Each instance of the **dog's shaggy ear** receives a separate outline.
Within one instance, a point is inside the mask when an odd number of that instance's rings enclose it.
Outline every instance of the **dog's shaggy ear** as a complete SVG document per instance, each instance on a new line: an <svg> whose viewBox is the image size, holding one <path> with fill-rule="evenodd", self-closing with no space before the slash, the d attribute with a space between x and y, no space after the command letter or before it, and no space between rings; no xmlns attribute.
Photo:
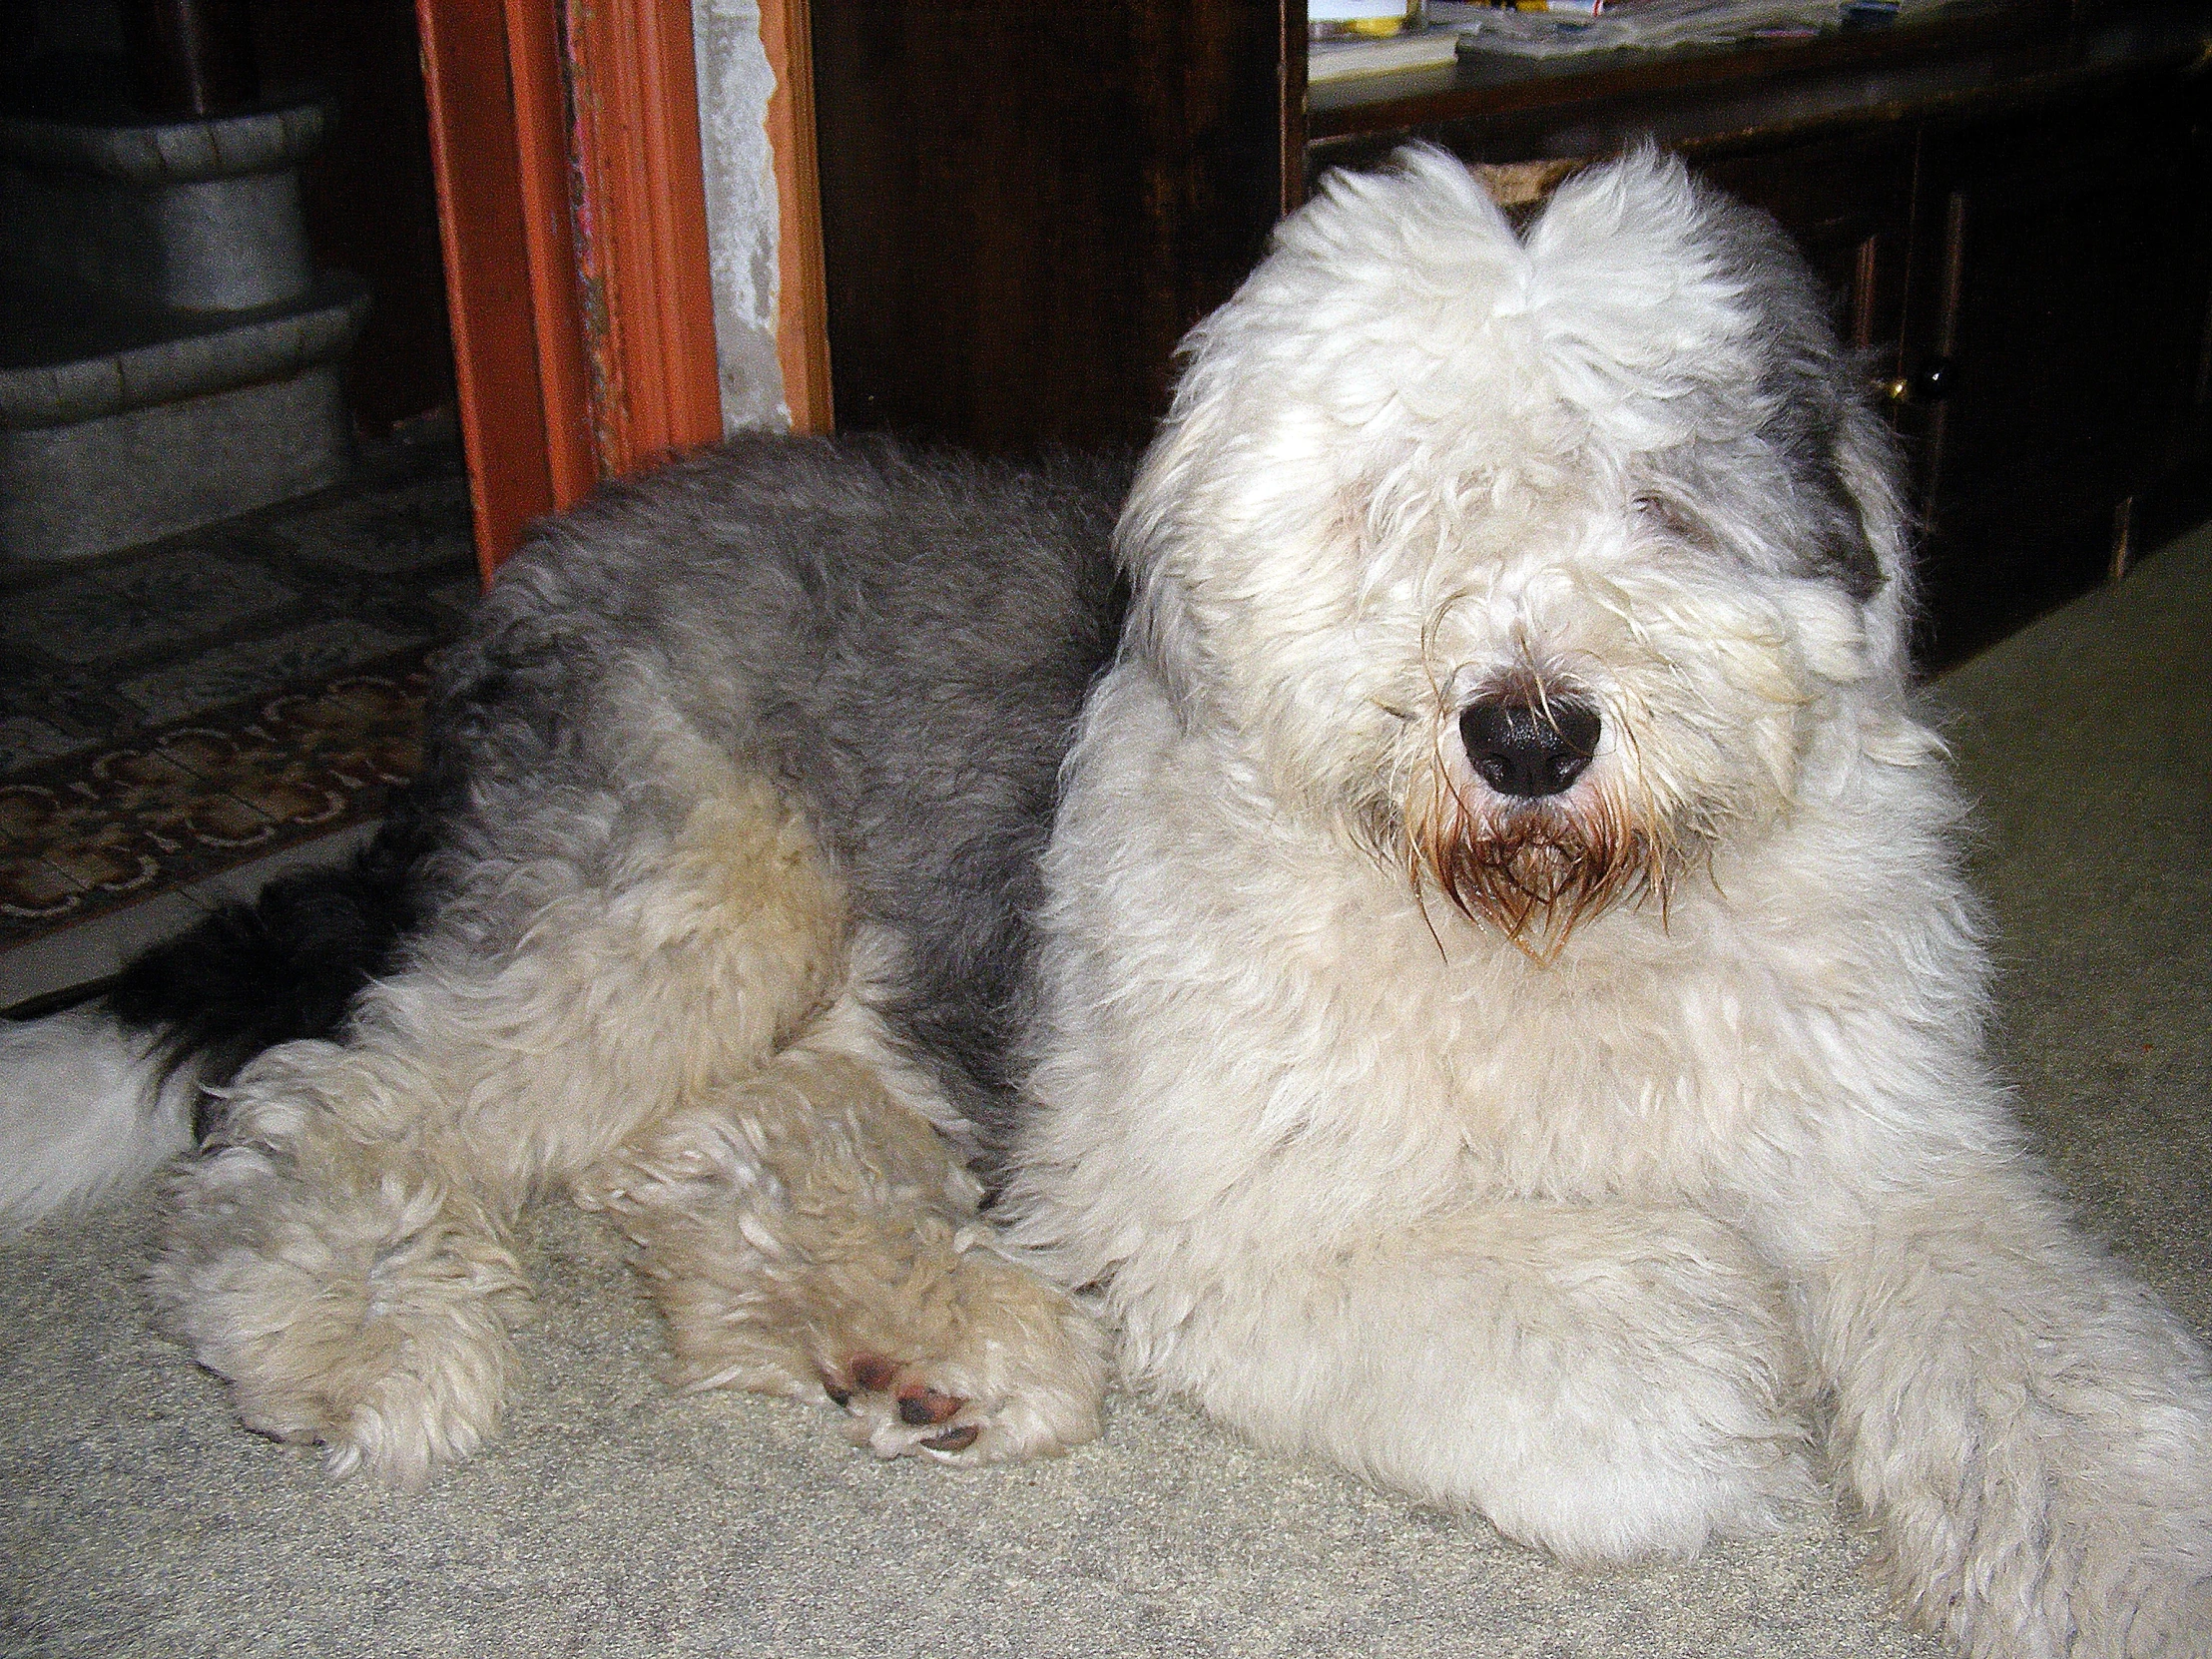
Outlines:
<svg viewBox="0 0 2212 1659"><path fill-rule="evenodd" d="M1892 431L1861 396L1848 401L1831 451L1836 473L1854 509L1860 536L1880 578L1873 593L1860 596L1868 617L1868 634L1884 669L1902 674L1906 670L1916 586L1913 579L1910 518L1905 503L1903 458Z"/></svg>
<svg viewBox="0 0 2212 1659"><path fill-rule="evenodd" d="M1220 412L1179 391L1175 406L1141 465L1114 530L1114 554L1132 595L1120 649L1151 664L1179 716L1187 722L1204 677L1202 631L1190 612L1185 590L1171 567L1176 549L1204 531L1187 510L1198 495L1200 470L1211 430L1220 423ZM1195 354L1204 323L1180 347L1187 356Z"/></svg>
<svg viewBox="0 0 2212 1659"><path fill-rule="evenodd" d="M1879 639L1895 634L1901 646L1910 593L1910 539L1904 503L1902 456L1887 425L1872 409L1872 378L1840 341L1829 310L1830 293L1785 230L1767 214L1689 180L1702 223L1701 240L1760 318L1758 382L1762 435L1785 469L1782 483L1799 530L1792 549L1803 574L1831 581L1869 610L1871 630Z"/></svg>
<svg viewBox="0 0 2212 1659"><path fill-rule="evenodd" d="M1732 405L1711 427L1697 420L1649 457L1655 472L1678 477L1681 497L1717 508L1768 567L1832 584L1864 609L1870 644L1881 658L1903 654L1910 597L1909 537L1897 447L1886 425L1871 409L1871 380L1837 338L1823 284L1788 235L1771 217L1696 180L1681 162L1646 148L1562 183L1527 239L1539 269L1570 275L1579 302L1558 307L1565 316L1618 317L1625 296L1646 319L1661 305L1688 323L1738 317L1727 338L1699 344L1665 328L1642 333L1644 350L1660 349L1691 378L1679 390L1678 413L1710 401ZM1566 361L1587 352L1600 374L1640 369L1634 330L1567 343ZM1715 359L1714 345L1742 360L1703 386L1694 381ZM1739 426L1728 442L1710 442L1709 430ZM1747 456L1743 436L1761 453Z"/></svg>

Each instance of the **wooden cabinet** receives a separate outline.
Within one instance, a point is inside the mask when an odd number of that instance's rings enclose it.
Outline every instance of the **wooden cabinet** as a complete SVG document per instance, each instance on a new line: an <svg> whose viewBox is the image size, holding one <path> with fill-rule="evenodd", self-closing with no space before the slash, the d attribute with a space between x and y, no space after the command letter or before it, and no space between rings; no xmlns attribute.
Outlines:
<svg viewBox="0 0 2212 1659"><path fill-rule="evenodd" d="M1924 513L1932 531L1926 563L1927 605L1958 645L1990 639L2095 581L2135 533L2134 517L2188 453L2174 453L2204 339L2206 291L2197 251L2205 205L2204 174L2192 153L2190 109L2174 88L2135 87L2077 105L1930 136L1924 153L1922 222L1906 370Z"/></svg>
<svg viewBox="0 0 2212 1659"><path fill-rule="evenodd" d="M841 425L909 429L1002 450L1142 436L1167 401L1176 339L1231 291L1263 251L1268 229L1328 168L1381 166L1401 142L1422 138L1484 163L1593 157L1653 139L1784 222L1834 290L1840 324L1893 404L1926 526L1929 660L1957 657L2094 581L2126 549L2212 508L2212 168L2207 167L2212 17L2202 5L1966 0L1911 26L1802 41L1542 62L1495 60L1306 89L1299 0L1062 0L1046 8L995 0L813 0L831 360Z"/></svg>

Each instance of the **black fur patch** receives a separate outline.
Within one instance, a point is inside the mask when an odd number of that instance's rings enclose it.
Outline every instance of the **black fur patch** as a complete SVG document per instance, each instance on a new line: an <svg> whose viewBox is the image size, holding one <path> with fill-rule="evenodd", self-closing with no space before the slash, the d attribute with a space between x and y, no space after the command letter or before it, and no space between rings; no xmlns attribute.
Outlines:
<svg viewBox="0 0 2212 1659"><path fill-rule="evenodd" d="M419 918L417 884L409 877L425 847L425 814L402 806L382 825L377 835L344 866L299 871L272 882L251 902L229 904L183 934L152 947L127 965L105 994L110 1007L128 1027L161 1031L164 1078L189 1065L203 1084L221 1087L261 1050L286 1040L334 1035L361 988L394 965L403 938ZM221 1098L202 1093L195 1108L195 1134L203 1139L219 1126Z"/></svg>

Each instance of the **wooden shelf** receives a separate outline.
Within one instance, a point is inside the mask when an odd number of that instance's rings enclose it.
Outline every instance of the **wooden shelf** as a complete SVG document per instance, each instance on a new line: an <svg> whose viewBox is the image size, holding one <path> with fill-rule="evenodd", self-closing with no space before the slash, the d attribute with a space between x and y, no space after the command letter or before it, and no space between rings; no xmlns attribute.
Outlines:
<svg viewBox="0 0 2212 1659"><path fill-rule="evenodd" d="M1540 59L1470 52L1454 67L1339 80L1308 89L1309 136L1322 139L1410 122L1445 120L1480 110L1557 100L1563 93L1578 100L1632 94L1691 81L1711 84L1815 72L1862 72L1924 59L1931 51L1962 51L2064 26L2064 7L2049 0L1961 0L1907 23L1827 30L1815 38L1774 38L1688 45L1658 50L1629 48Z"/></svg>
<svg viewBox="0 0 2212 1659"><path fill-rule="evenodd" d="M1473 160L1527 160L1539 155L1579 155L1649 137L1676 147L1723 143L1753 132L1771 140L1875 123L1972 117L2071 95L2090 83L2144 70L2170 72L2202 63L2212 48L2212 14L2188 4L2104 8L2087 22L2069 22L2067 7L2052 0L1962 0L1910 23L1830 33L1808 40L1770 40L1534 60L1474 55L1449 68L1344 80L1309 89L1303 116L1309 181L1330 165L1362 166L1412 135L1442 140Z"/></svg>

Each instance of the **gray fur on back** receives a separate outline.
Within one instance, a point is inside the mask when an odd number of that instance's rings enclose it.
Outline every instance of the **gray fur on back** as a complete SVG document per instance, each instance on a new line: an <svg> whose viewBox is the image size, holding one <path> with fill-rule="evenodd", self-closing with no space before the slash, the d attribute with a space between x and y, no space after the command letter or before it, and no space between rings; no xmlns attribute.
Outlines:
<svg viewBox="0 0 2212 1659"><path fill-rule="evenodd" d="M511 837L509 826L564 794L582 811L681 813L653 773L652 728L675 717L724 753L782 779L805 805L849 884L857 922L890 928L906 947L904 982L880 1012L993 1146L1001 1143L1030 995L1030 917L1039 896L1037 857L1051 825L1058 768L1085 690L1116 640L1122 605L1107 547L1127 467L1068 459L1021 469L869 439L738 438L600 495L544 526L502 572L470 638L439 666L424 782L456 870L480 837Z"/></svg>

